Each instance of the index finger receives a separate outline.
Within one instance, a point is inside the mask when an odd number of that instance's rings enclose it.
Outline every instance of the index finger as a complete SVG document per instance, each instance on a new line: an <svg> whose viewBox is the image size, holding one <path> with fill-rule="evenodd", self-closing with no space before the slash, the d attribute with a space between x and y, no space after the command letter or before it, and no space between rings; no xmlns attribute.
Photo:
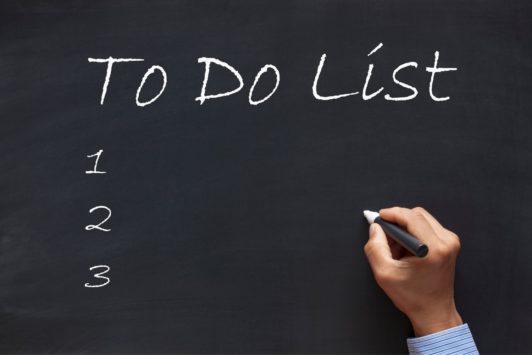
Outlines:
<svg viewBox="0 0 532 355"><path fill-rule="evenodd" d="M392 208L381 209L379 212L380 217L384 220L401 225L407 229L409 233L413 234L418 239L427 244L431 244L440 240L429 222L422 213L406 208L394 207Z"/></svg>

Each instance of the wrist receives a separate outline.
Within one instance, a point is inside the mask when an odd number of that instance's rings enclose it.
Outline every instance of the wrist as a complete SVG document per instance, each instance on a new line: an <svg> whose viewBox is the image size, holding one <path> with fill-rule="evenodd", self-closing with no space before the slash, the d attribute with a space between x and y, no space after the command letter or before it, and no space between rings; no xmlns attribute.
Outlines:
<svg viewBox="0 0 532 355"><path fill-rule="evenodd" d="M454 306L451 310L444 312L433 312L432 314L428 314L414 317L409 317L415 333L416 337L418 337L435 333L451 328L458 326L463 324L463 320Z"/></svg>

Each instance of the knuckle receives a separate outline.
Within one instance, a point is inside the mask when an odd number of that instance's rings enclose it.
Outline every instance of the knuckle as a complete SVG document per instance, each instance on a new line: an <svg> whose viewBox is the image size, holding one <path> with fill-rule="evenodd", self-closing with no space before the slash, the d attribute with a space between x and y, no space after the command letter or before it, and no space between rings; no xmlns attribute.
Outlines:
<svg viewBox="0 0 532 355"><path fill-rule="evenodd" d="M461 244L459 236L456 233L449 231L450 236L449 241L450 239L450 246L452 249L452 250L456 252L460 250L461 248Z"/></svg>
<svg viewBox="0 0 532 355"><path fill-rule="evenodd" d="M393 281L393 275L385 268L381 268L375 271L375 278L379 283L383 284L387 284Z"/></svg>
<svg viewBox="0 0 532 355"><path fill-rule="evenodd" d="M461 244L458 238L453 238L451 244L453 251L457 253L458 252L461 250Z"/></svg>
<svg viewBox="0 0 532 355"><path fill-rule="evenodd" d="M446 246L441 249L441 255L443 259L447 259L453 255L454 253L454 251L452 247L450 246Z"/></svg>
<svg viewBox="0 0 532 355"><path fill-rule="evenodd" d="M411 210L417 213L421 213L422 214L426 212L426 210L422 207L419 206L415 207Z"/></svg>
<svg viewBox="0 0 532 355"><path fill-rule="evenodd" d="M424 214L422 209L418 207L417 207L413 209L412 210L412 214L414 218L420 219L424 218Z"/></svg>
<svg viewBox="0 0 532 355"><path fill-rule="evenodd" d="M455 255L456 255L456 251L455 248L449 245L445 245L435 249L433 257L433 261L436 263L444 263Z"/></svg>
<svg viewBox="0 0 532 355"><path fill-rule="evenodd" d="M374 249L374 244L370 241L368 241L364 246L364 251L366 255L368 258L373 254L375 250Z"/></svg>
<svg viewBox="0 0 532 355"><path fill-rule="evenodd" d="M459 243L460 243L460 238L456 233L452 232L451 231L451 235L456 242Z"/></svg>
<svg viewBox="0 0 532 355"><path fill-rule="evenodd" d="M438 263L442 261L445 257L445 251L444 247L441 246L439 247L432 248L431 252L432 256L430 260L434 263Z"/></svg>
<svg viewBox="0 0 532 355"><path fill-rule="evenodd" d="M369 255L371 250L371 246L370 242L367 242L364 246L364 251L366 255Z"/></svg>

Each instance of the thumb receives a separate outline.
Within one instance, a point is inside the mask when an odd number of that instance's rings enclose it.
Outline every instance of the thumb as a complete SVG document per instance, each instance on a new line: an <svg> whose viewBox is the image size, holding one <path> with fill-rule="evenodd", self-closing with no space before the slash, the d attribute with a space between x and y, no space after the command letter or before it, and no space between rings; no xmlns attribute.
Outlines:
<svg viewBox="0 0 532 355"><path fill-rule="evenodd" d="M369 230L369 239L366 244L364 248L367 258L372 269L374 273L389 265L393 260L391 251L385 234L380 225L372 223Z"/></svg>

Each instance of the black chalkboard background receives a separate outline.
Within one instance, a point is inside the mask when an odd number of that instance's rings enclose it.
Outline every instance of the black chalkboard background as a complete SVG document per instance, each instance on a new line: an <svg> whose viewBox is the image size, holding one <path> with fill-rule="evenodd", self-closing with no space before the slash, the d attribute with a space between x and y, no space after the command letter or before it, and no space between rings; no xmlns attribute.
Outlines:
<svg viewBox="0 0 532 355"><path fill-rule="evenodd" d="M13 1L0 4L0 351L6 353L360 353L405 352L410 325L375 284L362 249L367 237L367 225L360 211L393 205L424 206L463 239L456 280L456 300L465 321L469 322L480 351L494 353L532 352L532 235L532 2L526 1L204 1L129 1L99 2ZM234 96L197 103L205 70L198 57L215 57L234 66L244 78L245 88ZM318 88L323 96L362 89L369 63L375 64L371 88L386 87L378 97L364 102L360 95L326 102L313 99L312 83L322 53L328 53ZM144 73L153 65L161 65L168 74L168 87L155 103L142 108L135 105L135 93ZM265 63L278 67L282 78L277 92L261 105L251 106L246 99L255 75ZM406 94L391 78L395 66L415 60L420 67L403 71L400 78L418 88L419 96L408 102L386 102L383 93ZM106 65L87 62L89 57L111 57L145 58L144 62L115 65L104 105L99 104ZM437 103L429 97L427 67L432 66L436 49L440 52L439 67L458 67L458 71L438 75L434 92L451 100ZM234 89L235 79L224 70L213 67L208 92ZM85 282L99 283L88 267L109 264L111 283L103 288L85 288ZM100 221L106 213L88 210L99 205L111 207L110 232L86 231L84 226ZM152 75L140 96L147 100L160 90L160 75ZM257 85L257 99L270 91L274 83L271 71ZM99 167L106 175L87 175L95 160L86 156L103 149ZM375 55L366 56L380 41L385 45Z"/></svg>

